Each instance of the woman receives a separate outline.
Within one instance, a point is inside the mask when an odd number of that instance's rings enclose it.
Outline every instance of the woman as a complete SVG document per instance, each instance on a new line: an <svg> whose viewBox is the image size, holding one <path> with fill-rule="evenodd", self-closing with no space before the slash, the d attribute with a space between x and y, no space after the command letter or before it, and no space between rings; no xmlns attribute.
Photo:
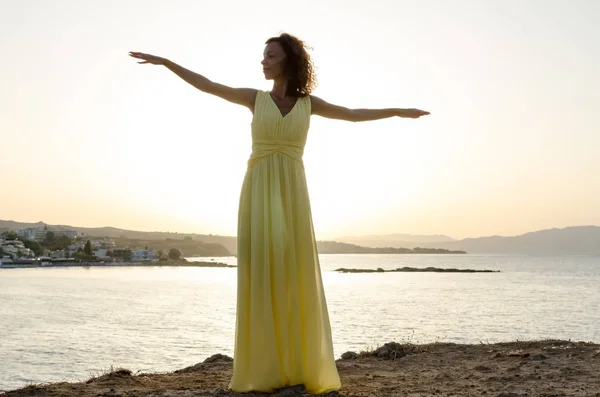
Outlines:
<svg viewBox="0 0 600 397"><path fill-rule="evenodd" d="M229 387L236 392L270 392L284 387L302 385L309 393L319 394L340 389L341 384L334 359L329 317L322 282L302 157L312 113L323 117L357 122L393 117L417 118L430 113L416 109L351 109L331 104L311 94L316 82L312 61L302 41L287 33L267 40L262 62L264 77L274 82L270 92L247 88L234 88L219 84L161 57L135 52L129 54L147 63L165 66L184 80L200 90L248 108L253 112L252 131L252 150L241 192L238 216L237 270L238 274L237 307L233 374Z"/></svg>

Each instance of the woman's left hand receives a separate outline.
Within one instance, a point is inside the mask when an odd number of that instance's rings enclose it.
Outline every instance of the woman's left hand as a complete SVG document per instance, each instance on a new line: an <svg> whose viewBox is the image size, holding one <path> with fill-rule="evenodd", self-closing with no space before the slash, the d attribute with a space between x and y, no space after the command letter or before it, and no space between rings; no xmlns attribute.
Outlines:
<svg viewBox="0 0 600 397"><path fill-rule="evenodd" d="M430 114L430 112L418 109L399 109L398 116L398 117L409 118L414 118L414 119L418 118L422 116L425 116Z"/></svg>

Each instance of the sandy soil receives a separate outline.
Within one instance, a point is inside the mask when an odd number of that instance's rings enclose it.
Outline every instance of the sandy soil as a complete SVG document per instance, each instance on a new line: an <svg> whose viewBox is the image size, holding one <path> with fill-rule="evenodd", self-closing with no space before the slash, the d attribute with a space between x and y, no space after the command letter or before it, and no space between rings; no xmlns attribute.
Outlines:
<svg viewBox="0 0 600 397"><path fill-rule="evenodd" d="M328 397L351 396L487 396L499 397L544 396L587 396L600 397L600 344L549 340L492 344L463 345L440 343L420 345L388 343L373 351L359 354L348 352L337 362L343 386L339 392L329 393ZM29 386L25 388L0 394L3 397L43 396L88 397L151 397L234 396L238 394L225 390L232 372L232 359L226 356L216 355L201 363L172 373L160 374L133 374L127 369L116 370L81 383L60 383ZM270 394L280 397L296 397L306 395L301 387L292 387ZM249 393L244 396L268 396L264 393Z"/></svg>

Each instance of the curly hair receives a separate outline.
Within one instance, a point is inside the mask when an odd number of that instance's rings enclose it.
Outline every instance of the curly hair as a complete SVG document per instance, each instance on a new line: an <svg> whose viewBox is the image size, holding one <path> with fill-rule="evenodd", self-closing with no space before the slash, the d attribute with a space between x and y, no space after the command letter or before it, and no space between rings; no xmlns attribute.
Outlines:
<svg viewBox="0 0 600 397"><path fill-rule="evenodd" d="M303 41L292 35L286 33L282 33L277 37L272 37L267 40L265 44L276 42L281 45L286 56L285 69L285 73L288 79L288 83L286 95L294 97L302 97L310 94L315 88L317 84L315 70L313 62L308 52L310 48Z"/></svg>

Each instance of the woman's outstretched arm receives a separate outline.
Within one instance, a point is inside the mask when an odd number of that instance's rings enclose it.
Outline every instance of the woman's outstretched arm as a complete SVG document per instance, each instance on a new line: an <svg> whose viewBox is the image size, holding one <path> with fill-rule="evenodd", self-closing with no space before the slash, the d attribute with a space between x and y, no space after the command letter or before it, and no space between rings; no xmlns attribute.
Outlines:
<svg viewBox="0 0 600 397"><path fill-rule="evenodd" d="M235 88L214 82L199 74L185 68L165 58L160 57L138 52L130 52L129 55L136 58L144 61L138 63L143 64L147 63L157 65L163 65L173 72L185 81L201 91L220 97L230 102L245 106L253 111L257 90L249 88Z"/></svg>
<svg viewBox="0 0 600 397"><path fill-rule="evenodd" d="M401 109L397 108L379 109L351 109L341 106L331 104L320 98L311 95L312 113L326 118L350 121L355 122L376 120L393 117L418 118L425 115L429 115L429 112L417 109Z"/></svg>

